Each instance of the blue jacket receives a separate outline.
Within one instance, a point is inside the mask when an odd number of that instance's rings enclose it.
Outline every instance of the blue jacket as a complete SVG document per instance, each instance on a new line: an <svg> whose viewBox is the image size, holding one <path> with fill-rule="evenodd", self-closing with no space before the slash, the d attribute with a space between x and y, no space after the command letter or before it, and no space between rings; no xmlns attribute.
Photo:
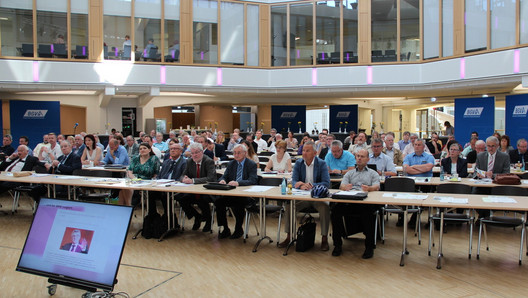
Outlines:
<svg viewBox="0 0 528 298"><path fill-rule="evenodd" d="M330 178L328 168L326 162L318 157L315 157L314 162L314 170L313 177L314 181L313 185L323 185L330 188ZM292 184L295 185L299 181L305 182L306 176L306 166L302 158L297 160L294 166L292 177Z"/></svg>

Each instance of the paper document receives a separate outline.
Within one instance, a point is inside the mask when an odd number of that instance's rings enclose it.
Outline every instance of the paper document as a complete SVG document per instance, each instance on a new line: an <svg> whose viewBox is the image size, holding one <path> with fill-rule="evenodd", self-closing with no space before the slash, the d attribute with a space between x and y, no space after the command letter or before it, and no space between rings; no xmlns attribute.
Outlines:
<svg viewBox="0 0 528 298"><path fill-rule="evenodd" d="M305 195L309 196L310 195L310 191L308 190L293 189L292 191L292 195Z"/></svg>
<svg viewBox="0 0 528 298"><path fill-rule="evenodd" d="M468 204L468 199L466 198L457 198L445 196L436 196L435 195L434 200L437 200L443 203L447 203L464 204Z"/></svg>
<svg viewBox="0 0 528 298"><path fill-rule="evenodd" d="M175 182L171 184L170 185L170 186L185 187L191 186L194 184L188 184L180 182Z"/></svg>
<svg viewBox="0 0 528 298"><path fill-rule="evenodd" d="M33 173L32 176L35 177L45 177L50 175L52 174L44 173Z"/></svg>
<svg viewBox="0 0 528 298"><path fill-rule="evenodd" d="M509 197L497 196L487 196L482 198L483 202L490 203L516 203L518 202L514 199Z"/></svg>
<svg viewBox="0 0 528 298"><path fill-rule="evenodd" d="M422 195L407 193L385 193L384 192L383 197L391 197L395 199L399 199L418 200L425 200L427 197L427 195Z"/></svg>
<svg viewBox="0 0 528 298"><path fill-rule="evenodd" d="M69 180L76 179L80 179L84 177L78 176L69 175L65 175L63 176L55 176L55 178L60 179Z"/></svg>
<svg viewBox="0 0 528 298"><path fill-rule="evenodd" d="M264 192L273 188L273 186L253 186L250 188L243 191L250 192Z"/></svg>

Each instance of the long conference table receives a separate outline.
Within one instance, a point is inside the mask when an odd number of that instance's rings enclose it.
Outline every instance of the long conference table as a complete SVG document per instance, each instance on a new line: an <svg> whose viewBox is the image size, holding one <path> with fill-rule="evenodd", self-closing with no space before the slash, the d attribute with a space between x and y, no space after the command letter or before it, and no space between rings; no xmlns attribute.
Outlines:
<svg viewBox="0 0 528 298"><path fill-rule="evenodd" d="M63 185L69 187L79 187L140 190L145 191L159 191L167 193L167 202L169 203L171 193L178 193L201 194L219 196L227 195L231 196L250 197L259 199L260 205L260 221L261 235L253 251L255 251L261 241L267 239L272 242L266 234L265 211L265 200L270 199L294 201L323 201L331 203L367 204L378 205L390 205L401 206L404 214L404 221L402 247L400 266L404 266L407 252L407 210L408 206L452 208L521 211L528 212L528 196L507 196L513 202L507 203L491 200L487 196L463 194L447 194L451 198L466 199L464 203L454 203L449 200L442 200L442 194L434 193L404 193L377 191L368 193L368 197L363 200L350 200L326 198L321 199L311 198L308 191L295 191L293 195L282 195L279 187L259 186L260 185L239 187L228 191L207 189L200 185L189 185L167 180L140 181L139 183L130 183L126 179L114 178L104 178L46 174L34 174L22 177L15 177L10 173L0 173L0 181L54 185ZM463 179L459 182L440 181L440 179L435 177L422 182L418 179L417 184L424 183L435 185L442 183L466 183L473 186L486 187L492 187L497 184L483 184ZM295 204L291 204L290 213L290 235L295 242ZM441 269L442 247L440 238L438 249L438 261L437 268ZM168 216L169 229L175 221ZM144 199L142 194L142 217L144 217ZM528 183L524 180L520 187L528 188Z"/></svg>

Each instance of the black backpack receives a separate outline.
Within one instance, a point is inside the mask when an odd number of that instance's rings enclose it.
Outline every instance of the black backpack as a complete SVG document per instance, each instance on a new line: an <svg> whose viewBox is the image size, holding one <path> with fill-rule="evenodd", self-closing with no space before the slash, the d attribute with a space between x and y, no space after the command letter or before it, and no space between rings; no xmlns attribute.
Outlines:
<svg viewBox="0 0 528 298"><path fill-rule="evenodd" d="M159 238L168 230L167 221L167 216L165 213L162 217L159 213L155 212L155 213L145 216L143 223L142 236L147 239L154 238Z"/></svg>

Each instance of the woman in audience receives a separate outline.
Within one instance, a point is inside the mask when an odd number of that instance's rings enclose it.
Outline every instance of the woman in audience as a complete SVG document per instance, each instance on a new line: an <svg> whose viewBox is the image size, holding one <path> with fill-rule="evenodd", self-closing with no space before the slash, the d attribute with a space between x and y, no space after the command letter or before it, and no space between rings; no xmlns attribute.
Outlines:
<svg viewBox="0 0 528 298"><path fill-rule="evenodd" d="M245 140L243 140L239 143L241 144L245 144L248 149L247 154L247 158L251 159L252 160L258 165L259 165L259 160L258 156L255 151L252 145L249 141Z"/></svg>
<svg viewBox="0 0 528 298"><path fill-rule="evenodd" d="M371 136L372 137L368 140L368 144L370 145L370 141L375 139L379 139L380 138L380 134L376 131L372 131Z"/></svg>
<svg viewBox="0 0 528 298"><path fill-rule="evenodd" d="M218 131L217 134L215 142L216 144L220 144L225 146L224 144L226 140L225 141L225 136L223 132L222 131Z"/></svg>
<svg viewBox="0 0 528 298"><path fill-rule="evenodd" d="M288 133L288 137L286 139L287 145L287 149L297 149L298 147L298 141L294 136L293 132L289 131Z"/></svg>
<svg viewBox="0 0 528 298"><path fill-rule="evenodd" d="M280 140L275 143L276 153L271 156L265 169L266 173L272 170L281 173L290 173L292 170L292 166L290 154L286 152L286 141Z"/></svg>
<svg viewBox="0 0 528 298"><path fill-rule="evenodd" d="M468 176L467 165L467 160L460 157L461 150L460 145L456 142L454 142L449 145L449 156L441 160L441 165L445 173L448 175L458 174L459 177L464 178Z"/></svg>
<svg viewBox="0 0 528 298"><path fill-rule="evenodd" d="M95 138L93 135L89 134L84 137L84 143L86 147L81 157L81 161L83 165L87 165L91 162L92 162L94 166L98 166L103 157L102 150L96 144Z"/></svg>
<svg viewBox="0 0 528 298"><path fill-rule="evenodd" d="M150 145L144 142L139 145L139 155L133 157L127 170L127 177L131 179L136 179L136 178L149 180L155 178L159 172L160 168L160 161L155 155ZM124 205L130 206L132 201L133 190L129 189L122 189L119 194L119 204Z"/></svg>
<svg viewBox="0 0 528 298"><path fill-rule="evenodd" d="M500 147L499 149L501 152L509 154L510 151L515 149L511 146L509 136L505 135L502 135L500 138Z"/></svg>
<svg viewBox="0 0 528 298"><path fill-rule="evenodd" d="M72 135L68 136L66 140L71 144L72 148L75 146L75 141L74 136L70 136Z"/></svg>

